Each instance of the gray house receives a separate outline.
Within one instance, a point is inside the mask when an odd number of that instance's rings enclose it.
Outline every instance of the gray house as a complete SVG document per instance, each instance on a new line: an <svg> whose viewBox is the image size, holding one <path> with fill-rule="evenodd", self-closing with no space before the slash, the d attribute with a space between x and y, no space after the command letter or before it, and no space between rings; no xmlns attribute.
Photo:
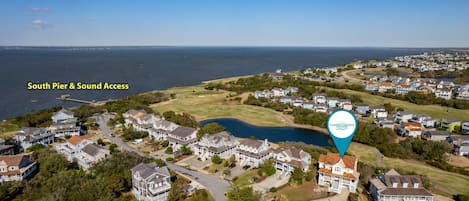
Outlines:
<svg viewBox="0 0 469 201"><path fill-rule="evenodd" d="M166 201L169 194L170 188L171 190L170 174L167 167L158 167L153 163L149 164L141 163L131 169L132 175L132 192L137 200L142 201Z"/></svg>

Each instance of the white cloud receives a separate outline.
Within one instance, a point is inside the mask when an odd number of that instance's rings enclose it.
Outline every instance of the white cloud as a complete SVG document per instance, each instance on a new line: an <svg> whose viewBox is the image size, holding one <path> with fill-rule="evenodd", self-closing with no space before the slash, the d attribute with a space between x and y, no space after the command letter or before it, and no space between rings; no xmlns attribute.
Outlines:
<svg viewBox="0 0 469 201"><path fill-rule="evenodd" d="M48 12L52 10L47 7L40 7L30 6L27 8L29 11L36 12Z"/></svg>
<svg viewBox="0 0 469 201"><path fill-rule="evenodd" d="M36 19L31 22L33 27L39 29L44 29L51 26L52 25L47 22L47 21L39 19Z"/></svg>

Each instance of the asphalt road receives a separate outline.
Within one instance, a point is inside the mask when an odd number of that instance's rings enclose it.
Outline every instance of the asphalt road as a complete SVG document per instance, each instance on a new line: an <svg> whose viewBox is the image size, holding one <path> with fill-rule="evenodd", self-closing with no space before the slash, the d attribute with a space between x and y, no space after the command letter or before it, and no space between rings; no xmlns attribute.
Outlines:
<svg viewBox="0 0 469 201"><path fill-rule="evenodd" d="M177 165L171 163L167 163L168 168L176 172L183 174L188 177L202 185L209 191L216 201L226 201L225 194L230 188L231 186L228 182L217 177L212 175L208 175ZM111 131L107 125L108 120L113 116L108 114L102 114L104 115L97 116L96 120L100 128L103 133L111 142L115 144L123 150L135 153L143 157L151 157L146 155L142 152L130 146L124 142L118 137L111 137Z"/></svg>

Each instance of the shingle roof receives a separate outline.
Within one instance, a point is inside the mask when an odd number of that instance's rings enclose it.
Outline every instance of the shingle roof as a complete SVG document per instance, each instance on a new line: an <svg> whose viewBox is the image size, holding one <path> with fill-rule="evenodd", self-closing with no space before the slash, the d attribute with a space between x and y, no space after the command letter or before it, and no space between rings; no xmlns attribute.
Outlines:
<svg viewBox="0 0 469 201"><path fill-rule="evenodd" d="M182 137L186 137L194 133L196 130L195 128L185 127L179 127L177 128L173 131L170 133L173 135Z"/></svg>
<svg viewBox="0 0 469 201"><path fill-rule="evenodd" d="M89 144L84 147L83 147L82 151L86 153L91 156L95 156L99 151L102 148L97 145L93 143Z"/></svg>
<svg viewBox="0 0 469 201"><path fill-rule="evenodd" d="M319 162L322 162L326 164L332 165L336 164L342 159L346 167L351 169L355 169L355 163L357 159L353 156L349 156L347 155L342 158L341 158L339 154L337 153L330 153L330 152L325 155L321 154L319 158Z"/></svg>
<svg viewBox="0 0 469 201"><path fill-rule="evenodd" d="M263 143L261 141L257 140L250 139L246 139L242 141L241 144L247 146L256 148L260 147Z"/></svg>

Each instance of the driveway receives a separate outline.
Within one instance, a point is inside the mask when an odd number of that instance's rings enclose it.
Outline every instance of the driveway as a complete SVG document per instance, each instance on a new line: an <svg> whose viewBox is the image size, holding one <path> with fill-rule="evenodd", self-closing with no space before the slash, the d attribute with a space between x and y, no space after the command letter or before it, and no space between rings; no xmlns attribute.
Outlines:
<svg viewBox="0 0 469 201"><path fill-rule="evenodd" d="M231 187L230 183L217 177L213 175L208 175L200 173L196 171L190 170L180 166L171 163L167 163L167 167L172 170L181 173L204 186L209 191L216 201L226 201L225 194ZM124 142L118 137L111 137L111 131L107 125L108 120L112 117L112 115L104 114L96 117L96 121L97 121L103 134L112 142L122 149L126 151L133 152L143 157L147 157L156 158L155 156L149 156L139 151L128 145Z"/></svg>
<svg viewBox="0 0 469 201"><path fill-rule="evenodd" d="M267 192L273 187L277 188L289 182L289 176L280 176L280 174L278 171L273 175L268 177L259 183L253 184L253 189L259 191L263 192L263 193Z"/></svg>

